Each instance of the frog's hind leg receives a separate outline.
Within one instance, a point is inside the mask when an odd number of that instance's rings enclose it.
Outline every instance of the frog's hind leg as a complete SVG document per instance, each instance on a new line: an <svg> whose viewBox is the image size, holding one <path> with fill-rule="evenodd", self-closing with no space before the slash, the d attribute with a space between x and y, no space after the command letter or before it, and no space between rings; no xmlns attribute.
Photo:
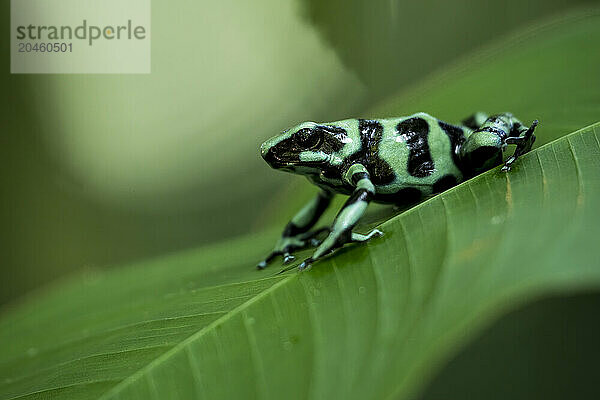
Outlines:
<svg viewBox="0 0 600 400"><path fill-rule="evenodd" d="M468 175L475 175L498 165L502 163L502 154L508 144L517 144L517 149L514 155L508 159L505 170L510 169L510 167L518 157L528 151L535 140L533 132L537 124L536 120L528 129L510 113L503 113L488 117L481 126L474 130L463 144L460 149L459 155L463 168Z"/></svg>
<svg viewBox="0 0 600 400"><path fill-rule="evenodd" d="M538 120L534 120L529 128L524 128L521 124L519 130L519 135L515 136L511 136L506 139L506 144L514 144L517 146L512 156L507 159L502 169L504 171L510 171L512 164L516 161L518 157L530 151L536 138L533 133L538 124Z"/></svg>

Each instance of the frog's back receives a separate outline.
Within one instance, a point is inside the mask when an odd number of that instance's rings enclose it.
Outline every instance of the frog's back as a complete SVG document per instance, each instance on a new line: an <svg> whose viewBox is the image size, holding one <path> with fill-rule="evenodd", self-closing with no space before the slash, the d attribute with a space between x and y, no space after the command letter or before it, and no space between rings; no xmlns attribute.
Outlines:
<svg viewBox="0 0 600 400"><path fill-rule="evenodd" d="M432 194L440 192L462 181L463 177L457 156L457 149L471 132L468 128L449 124L439 120L425 113L419 113L404 117L374 120L360 120L359 127L363 145L368 144L366 165L376 189L374 201L389 203L410 203ZM382 133L375 139L371 133L379 129ZM365 140L365 134L368 138L376 140Z"/></svg>

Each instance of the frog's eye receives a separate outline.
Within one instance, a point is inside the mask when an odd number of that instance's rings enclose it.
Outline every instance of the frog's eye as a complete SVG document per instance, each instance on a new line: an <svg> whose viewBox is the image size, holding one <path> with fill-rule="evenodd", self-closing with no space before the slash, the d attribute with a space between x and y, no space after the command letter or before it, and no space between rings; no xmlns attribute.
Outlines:
<svg viewBox="0 0 600 400"><path fill-rule="evenodd" d="M323 139L323 130L316 128L313 129L309 128L305 128L298 131L294 136L295 141L301 148L306 149L313 149L319 146Z"/></svg>

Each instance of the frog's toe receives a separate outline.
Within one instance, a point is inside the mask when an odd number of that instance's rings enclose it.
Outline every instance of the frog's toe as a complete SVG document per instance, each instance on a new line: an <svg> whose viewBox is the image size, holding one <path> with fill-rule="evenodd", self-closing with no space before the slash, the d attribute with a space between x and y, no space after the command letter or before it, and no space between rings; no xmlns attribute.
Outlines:
<svg viewBox="0 0 600 400"><path fill-rule="evenodd" d="M288 264L294 261L295 260L295 256L289 253L290 252L285 252L283 255L283 264Z"/></svg>
<svg viewBox="0 0 600 400"><path fill-rule="evenodd" d="M267 267L268 263L267 264L266 260L262 260L264 261L261 261L256 265L257 269L261 270Z"/></svg>
<svg viewBox="0 0 600 400"><path fill-rule="evenodd" d="M501 169L502 172L506 172L510 171L513 164L516 161L517 157L513 155L514 156L509 157L504 164Z"/></svg>
<svg viewBox="0 0 600 400"><path fill-rule="evenodd" d="M367 236L370 238L378 237L382 237L384 235L383 232L378 229L373 229Z"/></svg>
<svg viewBox="0 0 600 400"><path fill-rule="evenodd" d="M383 232L377 229L374 229L366 235L361 234L353 232L351 238L351 242L365 242L375 237L379 237L383 236Z"/></svg>
<svg viewBox="0 0 600 400"><path fill-rule="evenodd" d="M314 260L313 258L308 258L302 262L298 267L298 270L301 271L308 269L311 267Z"/></svg>

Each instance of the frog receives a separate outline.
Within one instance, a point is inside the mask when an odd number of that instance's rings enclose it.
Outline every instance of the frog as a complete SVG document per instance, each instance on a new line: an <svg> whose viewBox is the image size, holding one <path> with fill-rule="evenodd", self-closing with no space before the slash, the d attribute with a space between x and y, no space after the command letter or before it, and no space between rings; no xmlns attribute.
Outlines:
<svg viewBox="0 0 600 400"><path fill-rule="evenodd" d="M416 204L425 199L442 192L470 178L503 164L501 170L508 172L520 156L530 151L536 138L534 134L538 119L526 126L508 112L490 115L478 111L457 124L447 123L422 111L408 116L378 119L353 118L327 123L303 122L264 142L260 148L262 158L274 169L304 176L319 189L318 193L294 215L285 227L273 250L256 267L262 270L276 258L281 256L285 265L295 261L294 252L310 247L315 248L313 254L298 265L299 270L310 268L314 263L349 243L361 243L384 234L377 228L365 234L352 232L371 202L396 205ZM337 194L349 196L329 227L313 228ZM508 145L516 145L514 153L503 161Z"/></svg>

